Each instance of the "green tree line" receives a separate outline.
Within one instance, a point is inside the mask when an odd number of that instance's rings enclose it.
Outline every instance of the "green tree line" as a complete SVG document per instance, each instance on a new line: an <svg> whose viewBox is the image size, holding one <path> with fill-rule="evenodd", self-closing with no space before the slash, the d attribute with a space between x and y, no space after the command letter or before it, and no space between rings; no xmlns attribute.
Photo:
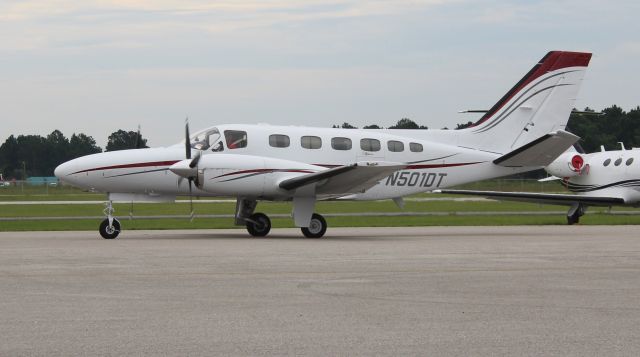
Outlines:
<svg viewBox="0 0 640 357"><path fill-rule="evenodd" d="M21 179L25 176L51 176L56 166L74 158L103 151L91 136L80 133L67 138L59 130L55 130L45 137L37 135L11 135L0 147L0 172L6 178ZM566 130L574 133L582 138L580 143L586 152L599 151L602 144L608 150L620 148L618 142L623 142L626 148L640 147L640 106L626 112L614 104L598 113L588 107L582 111L572 113ZM109 135L105 151L111 151L135 148L146 148L147 140L143 138L139 131L118 130ZM427 126L419 124L408 118L403 118L387 129L427 129ZM461 129L474 124L470 122L457 124L454 129ZM337 128L357 128L346 122L340 125L332 125ZM380 125L373 124L362 127L366 129L382 129Z"/></svg>
<svg viewBox="0 0 640 357"><path fill-rule="evenodd" d="M82 133L74 134L68 139L59 130L55 130L45 137L38 135L11 135L0 147L0 171L6 179L14 178L21 179L32 176L52 176L55 169L60 163L82 156L101 152L104 150L96 145L95 139ZM143 138L139 132L119 130L109 135L106 151L111 151L146 147L147 140Z"/></svg>

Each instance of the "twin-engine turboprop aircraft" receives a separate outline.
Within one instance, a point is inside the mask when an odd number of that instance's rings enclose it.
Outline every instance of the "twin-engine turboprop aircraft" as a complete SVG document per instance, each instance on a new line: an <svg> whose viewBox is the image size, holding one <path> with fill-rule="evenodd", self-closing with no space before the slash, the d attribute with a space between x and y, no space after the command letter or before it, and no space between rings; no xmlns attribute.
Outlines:
<svg viewBox="0 0 640 357"><path fill-rule="evenodd" d="M600 153L582 154L572 150L563 154L544 169L554 177L550 179L562 179L562 184L576 194L553 194L518 192L481 191L465 190L440 190L441 193L476 195L503 200L507 200L548 204L554 204L570 206L567 216L567 221L569 225L579 222L580 217L584 215L588 206L632 206L636 207L640 206L640 149L625 150L624 145L621 150L605 151L603 147Z"/></svg>
<svg viewBox="0 0 640 357"><path fill-rule="evenodd" d="M547 165L574 143L578 138L564 130L592 54L585 53L554 51L549 53L537 64L473 126L462 130L367 130L258 125L223 124L190 135L187 126L185 143L166 148L116 151L85 156L60 165L54 173L63 181L82 188L108 193L106 219L100 224L100 233L105 238L116 238L122 226L113 215L112 201L173 201L177 195L230 196L237 198L235 221L237 225L244 225L252 236L266 236L272 224L266 214L254 213L258 200L293 201L293 220L306 237L322 237L328 227L325 219L314 211L316 201L332 199L361 200L393 199L400 206L403 196L536 169Z"/></svg>

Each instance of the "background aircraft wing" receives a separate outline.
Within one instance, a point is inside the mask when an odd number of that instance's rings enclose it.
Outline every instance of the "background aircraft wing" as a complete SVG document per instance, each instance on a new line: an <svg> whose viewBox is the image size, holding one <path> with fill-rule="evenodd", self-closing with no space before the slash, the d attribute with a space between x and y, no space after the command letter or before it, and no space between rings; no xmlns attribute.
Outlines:
<svg viewBox="0 0 640 357"><path fill-rule="evenodd" d="M579 137L571 133L559 129L558 131L547 134L500 157L493 161L496 165L508 167L539 166L547 166L554 160L579 140Z"/></svg>
<svg viewBox="0 0 640 357"><path fill-rule="evenodd" d="M463 190L455 190L443 189L434 191L434 193L456 194L482 196L494 199L547 204L555 204L572 206L575 203L581 203L592 206L600 206L625 205L624 199L617 197L600 197L583 195L569 194L552 194L538 193L516 192L485 191Z"/></svg>
<svg viewBox="0 0 640 357"><path fill-rule="evenodd" d="M374 185L380 180L388 176L396 171L406 167L406 164L383 162L359 162L352 164L333 168L323 171L300 176L282 181L279 186L286 190L293 190L311 184L316 183L316 195L339 194L347 194L363 192Z"/></svg>

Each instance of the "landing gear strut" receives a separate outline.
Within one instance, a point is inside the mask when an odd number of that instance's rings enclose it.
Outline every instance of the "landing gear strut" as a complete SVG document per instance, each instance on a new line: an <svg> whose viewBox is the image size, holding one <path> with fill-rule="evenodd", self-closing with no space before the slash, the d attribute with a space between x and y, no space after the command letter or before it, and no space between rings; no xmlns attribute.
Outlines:
<svg viewBox="0 0 640 357"><path fill-rule="evenodd" d="M580 217L584 215L586 211L586 206L583 206L585 205L578 203L574 203L576 204L572 205L567 214L567 225L571 225L579 223L579 221Z"/></svg>
<svg viewBox="0 0 640 357"><path fill-rule="evenodd" d="M322 215L314 213L309 224L309 227L302 227L301 230L305 237L310 238L318 238L322 237L325 233L327 229L327 225L326 221Z"/></svg>
<svg viewBox="0 0 640 357"><path fill-rule="evenodd" d="M112 201L108 201L105 206L103 213L108 217L102 221L99 227L99 231L101 236L106 239L112 239L116 238L119 234L121 230L120 222L113 217L114 210L113 208Z"/></svg>

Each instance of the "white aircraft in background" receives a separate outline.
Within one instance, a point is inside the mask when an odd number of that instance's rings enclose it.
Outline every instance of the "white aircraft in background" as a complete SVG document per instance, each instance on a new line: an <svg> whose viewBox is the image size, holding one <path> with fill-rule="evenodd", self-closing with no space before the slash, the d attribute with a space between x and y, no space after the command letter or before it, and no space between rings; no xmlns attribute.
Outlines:
<svg viewBox="0 0 640 357"><path fill-rule="evenodd" d="M548 204L566 205L571 206L567 214L567 221L569 225L579 222L580 217L584 215L588 206L631 206L636 207L640 206L640 149L625 150L621 142L622 150L605 151L603 146L600 153L582 154L572 150L561 155L544 169L553 177L545 180L562 178L563 185L576 194L553 194L518 192L481 191L467 190L438 190L438 193L476 195L497 199Z"/></svg>
<svg viewBox="0 0 640 357"><path fill-rule="evenodd" d="M4 180L3 176L4 175L0 174L0 187L8 187L10 186L10 182Z"/></svg>
<svg viewBox="0 0 640 357"><path fill-rule="evenodd" d="M316 201L329 199L362 200L392 199L401 207L403 196L536 169L546 166L579 138L564 130L585 72L591 57L590 53L554 51L549 53L537 64L473 126L462 130L368 130L258 125L227 124L209 128L190 136L187 124L185 142L171 147L109 152L91 155L69 161L56 168L55 174L62 181L81 188L108 193L106 217L98 229L104 238L114 238L120 233L120 223L113 216L112 201L174 201L177 195L216 196L237 197L235 223L246 227L252 236L266 236L272 226L266 214L254 213L258 200L292 201L294 221L306 237L322 237L328 227L323 217L314 211Z"/></svg>

